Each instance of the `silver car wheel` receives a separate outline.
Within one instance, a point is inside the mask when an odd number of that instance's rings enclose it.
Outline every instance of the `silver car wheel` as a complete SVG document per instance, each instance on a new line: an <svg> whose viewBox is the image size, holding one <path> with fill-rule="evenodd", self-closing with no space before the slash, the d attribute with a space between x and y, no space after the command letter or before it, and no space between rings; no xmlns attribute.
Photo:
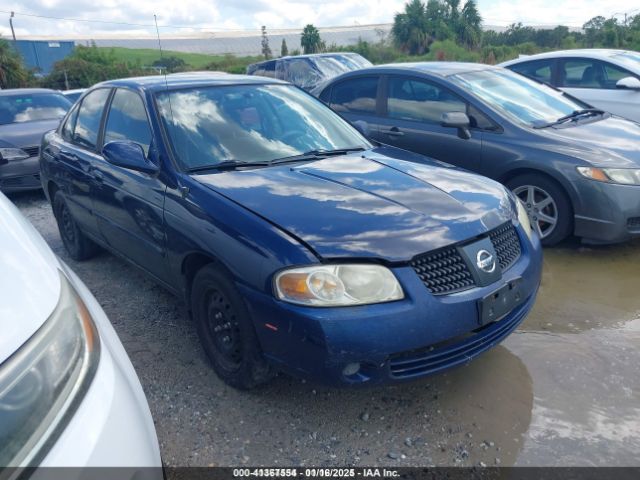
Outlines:
<svg viewBox="0 0 640 480"><path fill-rule="evenodd" d="M514 189L514 193L523 203L526 210L532 226L536 231L541 239L548 237L554 230L558 222L558 208L552 196L542 188L532 185L523 185Z"/></svg>

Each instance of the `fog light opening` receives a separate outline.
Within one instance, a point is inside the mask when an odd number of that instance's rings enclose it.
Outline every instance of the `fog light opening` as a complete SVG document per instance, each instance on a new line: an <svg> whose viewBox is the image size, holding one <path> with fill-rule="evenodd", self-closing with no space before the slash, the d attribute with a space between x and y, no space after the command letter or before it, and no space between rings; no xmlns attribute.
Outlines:
<svg viewBox="0 0 640 480"><path fill-rule="evenodd" d="M342 372L345 377L349 377L354 375L358 373L360 371L361 365L360 363L354 362L355 363L350 363L345 366Z"/></svg>

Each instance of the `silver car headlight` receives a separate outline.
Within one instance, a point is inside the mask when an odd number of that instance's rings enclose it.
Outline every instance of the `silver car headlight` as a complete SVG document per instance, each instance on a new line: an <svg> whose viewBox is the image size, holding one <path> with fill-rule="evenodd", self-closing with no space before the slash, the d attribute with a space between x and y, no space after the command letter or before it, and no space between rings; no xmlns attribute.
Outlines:
<svg viewBox="0 0 640 480"><path fill-rule="evenodd" d="M0 148L0 159L7 161L20 160L24 159L29 158L29 154L22 150L18 148Z"/></svg>
<svg viewBox="0 0 640 480"><path fill-rule="evenodd" d="M612 183L626 185L640 185L640 169L618 168L579 167L577 167L578 172L583 176L590 179L607 183Z"/></svg>
<svg viewBox="0 0 640 480"><path fill-rule="evenodd" d="M33 336L0 366L0 465L7 466L34 465L45 452L43 448L62 427L64 420L84 394L95 372L99 358L100 341L91 315L67 278L61 273L61 291L58 303L53 313Z"/></svg>
<svg viewBox="0 0 640 480"><path fill-rule="evenodd" d="M320 265L289 269L279 272L275 278L275 286L276 296L281 300L296 304L321 307L349 306L380 303L403 299L404 293L394 274L387 268L383 266L370 264L338 264L334 265Z"/></svg>
<svg viewBox="0 0 640 480"><path fill-rule="evenodd" d="M519 222L522 226L525 232L531 241L533 234L534 236L534 231L531 225L529 217L527 212L521 200L516 198L517 217Z"/></svg>

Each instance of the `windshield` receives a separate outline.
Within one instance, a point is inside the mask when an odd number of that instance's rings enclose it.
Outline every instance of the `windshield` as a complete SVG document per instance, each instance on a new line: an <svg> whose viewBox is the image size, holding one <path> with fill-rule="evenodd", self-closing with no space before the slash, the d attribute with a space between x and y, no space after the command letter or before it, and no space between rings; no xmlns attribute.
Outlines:
<svg viewBox="0 0 640 480"><path fill-rule="evenodd" d="M578 103L560 92L505 69L492 69L465 73L448 77L456 84L475 95L516 122L530 126L536 126L552 122L573 112L585 108L584 104Z"/></svg>
<svg viewBox="0 0 640 480"><path fill-rule="evenodd" d="M330 78L346 72L372 66L372 65L369 61L357 54L351 54L347 55L323 56L314 58L313 61L322 73L324 78Z"/></svg>
<svg viewBox="0 0 640 480"><path fill-rule="evenodd" d="M190 170L232 161L243 162L265 162L302 154L314 150L328 150L361 148L366 149L372 147L357 131L322 103L294 87L286 85L241 85L197 88L163 92L157 95L157 103L175 154L183 169Z"/></svg>
<svg viewBox="0 0 640 480"><path fill-rule="evenodd" d="M72 104L65 97L60 94L52 93L38 93L32 94L0 95L0 124L21 123L42 120L58 119L63 117Z"/></svg>

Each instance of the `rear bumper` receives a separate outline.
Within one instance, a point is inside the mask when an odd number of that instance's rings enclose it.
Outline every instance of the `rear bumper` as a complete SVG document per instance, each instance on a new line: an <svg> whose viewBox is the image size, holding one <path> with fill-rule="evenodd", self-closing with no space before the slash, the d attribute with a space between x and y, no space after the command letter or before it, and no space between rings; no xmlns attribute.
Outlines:
<svg viewBox="0 0 640 480"><path fill-rule="evenodd" d="M288 373L328 384L347 385L390 383L411 380L432 374L466 363L501 341L522 322L534 304L541 276L542 254L539 240L529 242L520 230L522 255L514 265L503 273L502 280L486 287L472 289L448 295L436 296L429 293L411 267L401 267L393 269L405 292L405 300L390 303L356 307L328 309L301 307L277 301L270 295L241 287L250 307L260 342L266 357L278 367ZM499 321L481 327L478 301L517 277L522 283L523 302ZM345 366L356 363L360 366L356 374L344 374Z"/></svg>
<svg viewBox="0 0 640 480"><path fill-rule="evenodd" d="M583 200L582 212L575 215L575 235L583 238L588 243L617 243L640 237L640 186L607 184L584 179L578 183L580 195Z"/></svg>
<svg viewBox="0 0 640 480"><path fill-rule="evenodd" d="M40 189L42 187L39 173L39 159L36 155L23 160L10 161L9 163L0 166L0 190L4 192L11 192Z"/></svg>

